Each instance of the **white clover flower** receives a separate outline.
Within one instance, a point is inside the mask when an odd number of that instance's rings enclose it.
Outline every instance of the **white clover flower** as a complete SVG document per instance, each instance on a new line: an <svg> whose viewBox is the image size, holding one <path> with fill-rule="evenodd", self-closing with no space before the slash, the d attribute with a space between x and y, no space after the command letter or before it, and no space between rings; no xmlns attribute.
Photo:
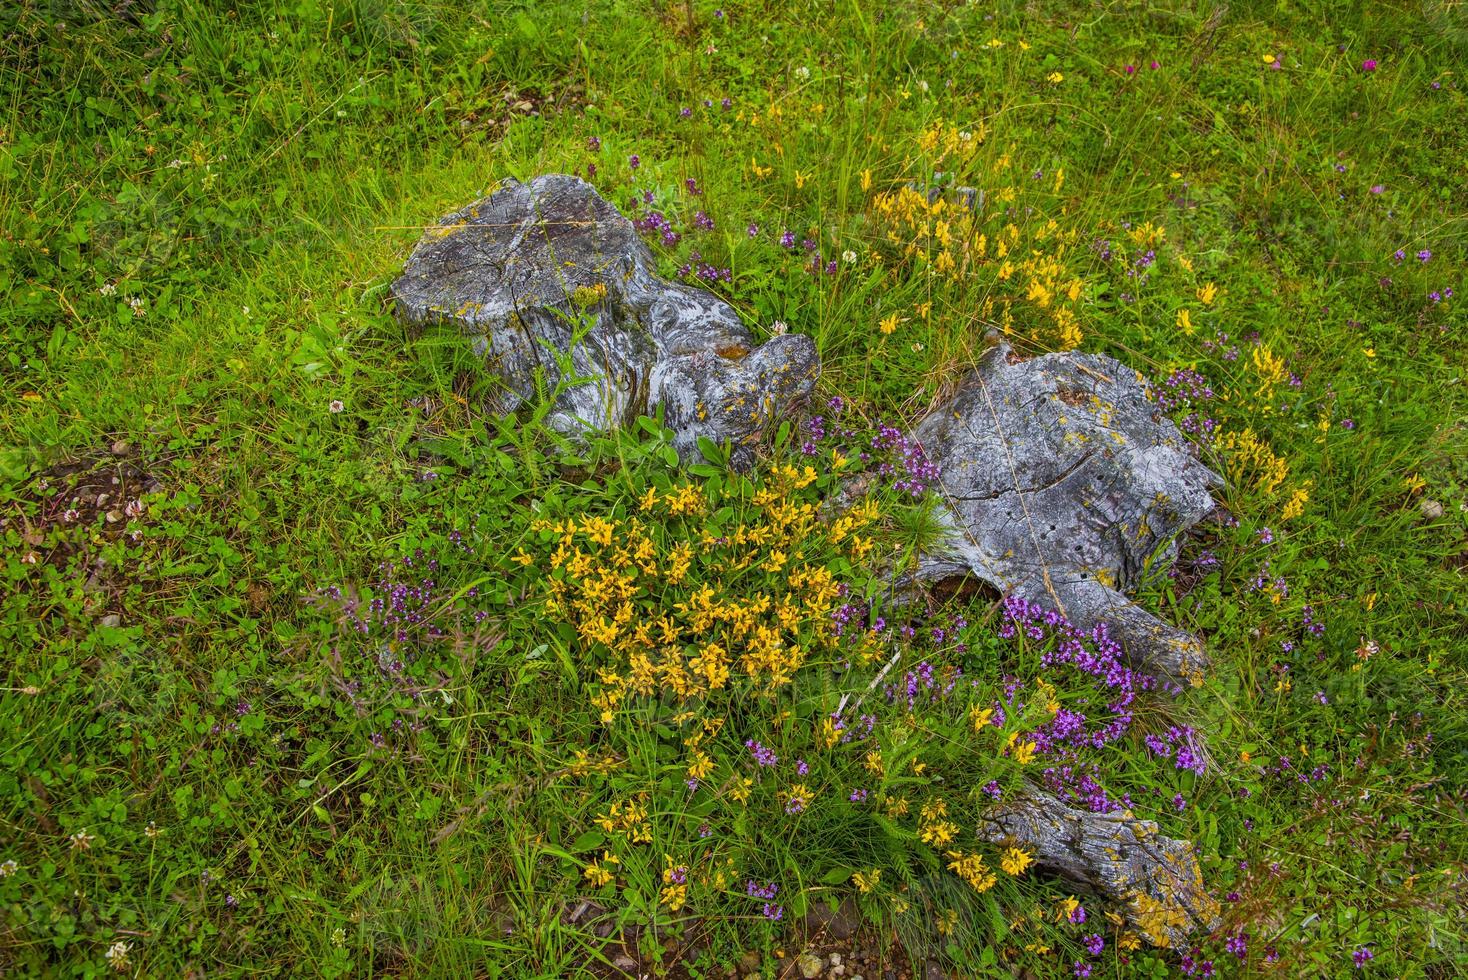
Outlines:
<svg viewBox="0 0 1468 980"><path fill-rule="evenodd" d="M857 254L853 251L848 249L848 250L843 251L842 256L843 261L848 264L854 263L857 259Z"/></svg>
<svg viewBox="0 0 1468 980"><path fill-rule="evenodd" d="M797 79L802 83L808 81L811 73L808 67L802 65L796 69L794 73Z"/></svg>
<svg viewBox="0 0 1468 980"><path fill-rule="evenodd" d="M108 282L102 285L98 290L99 294L105 297L115 295L116 291L116 283Z"/></svg>
<svg viewBox="0 0 1468 980"><path fill-rule="evenodd" d="M335 399L330 402L328 407L331 414L340 414L345 408L344 402L339 399Z"/></svg>
<svg viewBox="0 0 1468 980"><path fill-rule="evenodd" d="M69 839L72 850L89 850L91 843L96 837L88 833L85 827L70 835Z"/></svg>
<svg viewBox="0 0 1468 980"><path fill-rule="evenodd" d="M118 941L107 948L105 956L111 966L119 972L129 969L130 963L129 959L130 947L126 941Z"/></svg>
<svg viewBox="0 0 1468 980"><path fill-rule="evenodd" d="M0 877L10 877L16 874L19 868L18 864L14 859L9 859L0 864Z"/></svg>
<svg viewBox="0 0 1468 980"><path fill-rule="evenodd" d="M784 336L788 331L788 326L784 321L776 319L770 326L770 331L773 336Z"/></svg>

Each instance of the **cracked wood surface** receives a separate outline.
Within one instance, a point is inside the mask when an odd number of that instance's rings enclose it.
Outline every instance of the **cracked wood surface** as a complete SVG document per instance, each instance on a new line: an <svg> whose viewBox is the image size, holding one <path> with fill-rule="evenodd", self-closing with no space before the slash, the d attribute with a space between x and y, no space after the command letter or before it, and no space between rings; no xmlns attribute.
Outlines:
<svg viewBox="0 0 1468 980"><path fill-rule="evenodd" d="M928 458L941 466L940 483L945 502L937 517L948 533L947 544L925 557L916 579L945 579L962 567L1000 589L1052 608L1082 629L1107 621L1137 667L1176 681L1199 682L1208 662L1198 639L1140 608L1125 594L1149 568L1170 563L1176 555L1175 535L1203 519L1215 506L1209 490L1221 480L1194 457L1180 430L1147 399L1139 376L1108 357L1071 353L1019 359L1003 344L989 350L955 393L917 426L915 433Z"/></svg>
<svg viewBox="0 0 1468 980"><path fill-rule="evenodd" d="M762 433L810 395L820 366L813 341L802 335L784 335L758 346L732 307L707 290L658 277L652 255L627 219L580 178L551 174L523 183L508 180L490 196L447 216L425 234L392 287L397 317L407 324L447 323L474 337L476 351L503 382L494 409L509 414L534 397L538 376L551 392L562 384L547 422L561 432L606 431L662 408L681 460L697 461L697 438L734 442L736 462L747 465Z"/></svg>

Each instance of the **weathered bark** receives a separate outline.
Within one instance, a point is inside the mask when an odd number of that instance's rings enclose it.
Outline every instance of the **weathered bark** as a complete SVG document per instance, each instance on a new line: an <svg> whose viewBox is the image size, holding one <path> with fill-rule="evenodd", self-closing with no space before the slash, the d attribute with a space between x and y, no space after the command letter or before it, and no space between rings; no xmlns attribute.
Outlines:
<svg viewBox="0 0 1468 980"><path fill-rule="evenodd" d="M1151 942L1160 946L1183 946L1194 929L1215 929L1219 911L1217 902L1207 894L1191 842L1159 836L1157 823L1137 818L1128 811L1100 814L1071 808L1054 796L1031 786L1023 795L985 811L979 830L980 837L994 844L1018 843L1031 850L1038 866L1065 878L1076 886L1124 904L1129 922Z"/></svg>
<svg viewBox="0 0 1468 980"><path fill-rule="evenodd" d="M989 350L954 395L916 426L915 435L930 460L939 464L945 504L937 516L949 528L948 542L923 560L914 578L936 580L965 568L1005 593L1013 593L1057 611L1083 630L1105 620L1137 666L1170 678L1197 682L1208 663L1199 640L1136 606L1124 593L1149 566L1168 563L1176 556L1175 536L1214 509L1209 489L1221 480L1192 455L1181 432L1146 396L1139 375L1108 357L1074 353L1019 359L1003 343Z"/></svg>
<svg viewBox="0 0 1468 980"><path fill-rule="evenodd" d="M698 437L734 441L737 458L746 463L761 434L811 391L820 366L813 341L802 335L784 335L758 347L732 307L707 290L657 277L653 257L629 221L582 179L565 175L543 175L525 184L510 180L490 196L444 218L418 244L392 288L398 318L410 324L447 322L476 337L476 349L505 383L496 408L510 413L535 396L537 376L553 393L564 382L547 422L562 432L603 431L627 424L661 406L682 460L696 461Z"/></svg>

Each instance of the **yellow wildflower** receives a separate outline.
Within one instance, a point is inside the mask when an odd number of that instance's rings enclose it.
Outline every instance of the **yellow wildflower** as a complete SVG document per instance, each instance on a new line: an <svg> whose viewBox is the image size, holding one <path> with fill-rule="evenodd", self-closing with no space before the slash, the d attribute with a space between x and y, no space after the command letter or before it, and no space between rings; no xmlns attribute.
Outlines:
<svg viewBox="0 0 1468 980"><path fill-rule="evenodd" d="M881 869L873 869L867 873L859 870L854 872L852 878L853 882L862 894L868 894L877 887L881 876Z"/></svg>
<svg viewBox="0 0 1468 980"><path fill-rule="evenodd" d="M680 911L684 907L687 897L687 884L669 884L662 888L660 894L660 902L674 912Z"/></svg>
<svg viewBox="0 0 1468 980"><path fill-rule="evenodd" d="M687 770L689 777L702 780L714 771L714 761L700 750L695 755Z"/></svg>
<svg viewBox="0 0 1468 980"><path fill-rule="evenodd" d="M956 837L959 828L949 821L941 820L929 824L921 829L920 837L921 841L934 847L940 847L952 842Z"/></svg>
<svg viewBox="0 0 1468 980"><path fill-rule="evenodd" d="M966 853L959 851L948 851L947 856L951 859L947 867L978 892L983 893L993 887L998 877L989 869L982 855L975 853Z"/></svg>
<svg viewBox="0 0 1468 980"><path fill-rule="evenodd" d="M1001 857L1000 865L1003 871L1012 876L1017 876L1023 873L1033 862L1031 855L1020 847L1010 847L1005 849Z"/></svg>
<svg viewBox="0 0 1468 980"><path fill-rule="evenodd" d="M608 851L604 851L600 862L592 861L584 870L584 877L595 887L600 887L612 882L616 876L609 870L609 866L621 864L619 858Z"/></svg>

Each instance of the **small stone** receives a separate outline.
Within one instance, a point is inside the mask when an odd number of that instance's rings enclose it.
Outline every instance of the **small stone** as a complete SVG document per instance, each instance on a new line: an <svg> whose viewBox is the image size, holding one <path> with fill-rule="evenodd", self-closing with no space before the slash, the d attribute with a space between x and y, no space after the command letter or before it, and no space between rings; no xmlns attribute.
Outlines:
<svg viewBox="0 0 1468 980"><path fill-rule="evenodd" d="M837 964L831 967L829 971L829 975L834 978L843 977L846 971L846 966Z"/></svg>
<svg viewBox="0 0 1468 980"><path fill-rule="evenodd" d="M947 980L947 975L938 962L930 959L925 962L924 971L924 980Z"/></svg>
<svg viewBox="0 0 1468 980"><path fill-rule="evenodd" d="M751 974L758 973L760 969L762 958L760 952L753 950L748 950L741 955L738 962L739 969L746 974Z"/></svg>
<svg viewBox="0 0 1468 980"><path fill-rule="evenodd" d="M801 954L797 959L796 964L802 977L806 980L813 980L820 975L825 966L821 957L808 951Z"/></svg>
<svg viewBox="0 0 1468 980"><path fill-rule="evenodd" d="M1442 518L1445 511L1443 504L1435 500L1428 498L1421 501L1419 505L1419 509L1425 519L1432 520L1436 520Z"/></svg>
<svg viewBox="0 0 1468 980"><path fill-rule="evenodd" d="M614 968L629 973L633 971L637 968L637 961L624 953L615 957L612 962Z"/></svg>
<svg viewBox="0 0 1468 980"><path fill-rule="evenodd" d="M114 455L120 457L126 457L131 451L131 445L127 441L119 439L113 442L111 446L111 450Z"/></svg>
<svg viewBox="0 0 1468 980"><path fill-rule="evenodd" d="M842 965L843 959L841 952L832 952L830 955L829 960L832 966L838 966Z"/></svg>
<svg viewBox="0 0 1468 980"><path fill-rule="evenodd" d="M111 628L116 628L120 626L120 616L116 614L110 614L103 617L99 621L101 626Z"/></svg>
<svg viewBox="0 0 1468 980"><path fill-rule="evenodd" d="M110 524L115 524L121 522L124 516L121 511L114 509L107 511L105 518L106 522Z"/></svg>

